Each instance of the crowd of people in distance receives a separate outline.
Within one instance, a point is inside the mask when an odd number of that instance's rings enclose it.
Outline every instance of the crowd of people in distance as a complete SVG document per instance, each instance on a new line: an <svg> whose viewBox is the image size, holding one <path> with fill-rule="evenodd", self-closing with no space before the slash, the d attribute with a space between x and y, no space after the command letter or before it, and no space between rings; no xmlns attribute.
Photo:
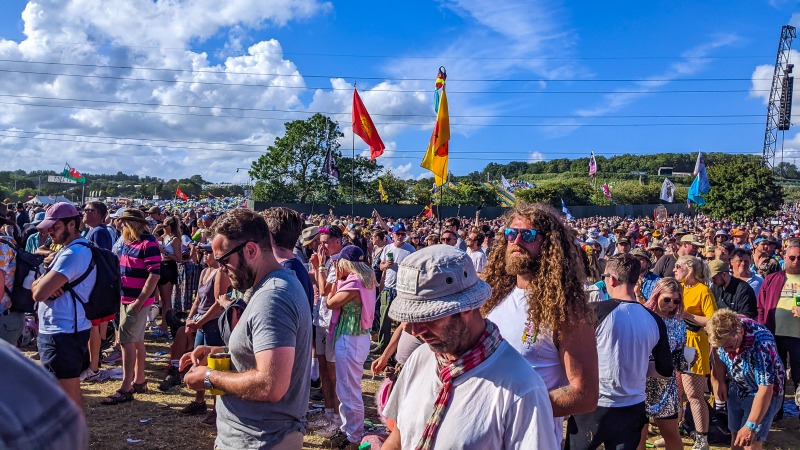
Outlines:
<svg viewBox="0 0 800 450"><path fill-rule="evenodd" d="M255 211L234 204L220 210L203 205L120 207L95 201L79 206L62 202L46 207L0 203L0 282L6 287L0 305L0 362L14 388L0 390L1 404L0 448L87 448L88 436L83 391L89 383L108 382L112 366L122 365L117 391L100 402L107 407L135 401L154 384L165 393L183 384L196 393L179 411L216 430L215 449L301 449L306 434L321 436L331 448L434 449L643 449L649 446L683 449L682 437L691 436L694 449L710 449L710 442L724 440L731 448L761 449L776 421L789 420L800 401L800 211L787 203L772 218L734 221L680 213L665 218L593 217L568 221L560 212L544 204L519 204L499 218L391 218L302 214L284 206ZM362 385L366 367L384 379L375 396L387 435L368 431ZM169 342L169 359L159 380L147 379L145 342ZM96 314L96 292L116 279L120 297L112 313ZM115 261L112 281L97 256L108 255ZM35 347L39 362L22 357L16 346Z"/></svg>

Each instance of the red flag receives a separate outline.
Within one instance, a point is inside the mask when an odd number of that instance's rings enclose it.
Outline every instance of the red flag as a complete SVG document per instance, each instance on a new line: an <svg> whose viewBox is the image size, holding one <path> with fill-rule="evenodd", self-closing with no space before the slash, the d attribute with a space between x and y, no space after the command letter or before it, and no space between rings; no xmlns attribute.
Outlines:
<svg viewBox="0 0 800 450"><path fill-rule="evenodd" d="M178 187L176 190L176 197L184 201L188 201L188 196Z"/></svg>
<svg viewBox="0 0 800 450"><path fill-rule="evenodd" d="M383 154L385 147L356 89L354 87L352 118L352 123L353 131L356 135L360 136L365 143L369 145L371 154L370 160L373 161L379 156Z"/></svg>
<svg viewBox="0 0 800 450"><path fill-rule="evenodd" d="M432 204L429 204L425 206L421 215L427 218L434 218L434 214L432 206Z"/></svg>

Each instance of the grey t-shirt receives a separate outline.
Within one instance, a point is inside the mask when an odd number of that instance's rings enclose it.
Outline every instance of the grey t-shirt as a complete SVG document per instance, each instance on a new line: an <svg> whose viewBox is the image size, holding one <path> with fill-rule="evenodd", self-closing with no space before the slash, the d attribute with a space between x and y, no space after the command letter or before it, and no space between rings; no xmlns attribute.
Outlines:
<svg viewBox="0 0 800 450"><path fill-rule="evenodd" d="M270 449L292 431L305 432L305 416L309 401L311 350L311 316L306 296L300 283L292 271L284 268L271 272L256 289L241 318L231 334L229 346L233 371L243 372L256 369L255 353L279 347L295 347L295 352L289 388L283 398L277 403L256 402L229 395L219 396L217 404L217 435L215 446L224 449Z"/></svg>
<svg viewBox="0 0 800 450"><path fill-rule="evenodd" d="M387 254L392 253L394 262L385 272L384 287L392 289L396 287L397 272L399 265L405 257L409 255L415 251L414 247L407 243L402 244L399 248L395 246L395 242L387 245L384 249L381 255L381 261L389 260Z"/></svg>

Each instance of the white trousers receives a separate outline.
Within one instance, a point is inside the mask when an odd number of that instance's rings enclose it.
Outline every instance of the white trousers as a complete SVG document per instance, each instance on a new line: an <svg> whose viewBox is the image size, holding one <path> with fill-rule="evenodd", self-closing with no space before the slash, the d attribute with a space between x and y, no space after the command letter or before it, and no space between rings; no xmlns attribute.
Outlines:
<svg viewBox="0 0 800 450"><path fill-rule="evenodd" d="M358 335L360 336L346 335L341 336L335 341L336 373L336 392L340 401L339 414L342 421L341 430L347 435L350 442L360 443L364 433L364 406L361 382L364 369L364 364L370 350L370 334Z"/></svg>

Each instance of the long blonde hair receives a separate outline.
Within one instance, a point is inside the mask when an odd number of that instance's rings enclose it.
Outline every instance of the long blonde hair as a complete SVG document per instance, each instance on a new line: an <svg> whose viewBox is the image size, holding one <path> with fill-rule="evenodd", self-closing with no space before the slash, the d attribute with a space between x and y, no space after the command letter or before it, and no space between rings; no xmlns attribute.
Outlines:
<svg viewBox="0 0 800 450"><path fill-rule="evenodd" d="M125 243L129 243L137 241L141 239L144 234L149 234L149 224L134 220L122 220L123 227L122 232L123 238Z"/></svg>
<svg viewBox="0 0 800 450"><path fill-rule="evenodd" d="M347 272L355 275L364 286L366 289L374 289L377 284L374 271L370 266L362 262L355 262L344 259L340 259L337 263L339 268Z"/></svg>

